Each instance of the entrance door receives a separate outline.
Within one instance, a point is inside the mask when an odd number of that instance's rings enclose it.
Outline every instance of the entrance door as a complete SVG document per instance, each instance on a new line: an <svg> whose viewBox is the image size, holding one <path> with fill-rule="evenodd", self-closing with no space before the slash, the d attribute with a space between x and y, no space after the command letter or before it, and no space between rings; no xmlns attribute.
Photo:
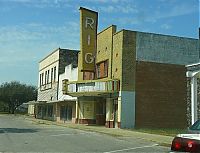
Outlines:
<svg viewBox="0 0 200 153"><path fill-rule="evenodd" d="M70 105L64 105L60 107L60 120L67 121L71 121L72 119L72 106Z"/></svg>
<svg viewBox="0 0 200 153"><path fill-rule="evenodd" d="M114 111L114 127L117 128L118 128L118 100L114 100L114 104L113 102L114 107L113 105Z"/></svg>
<svg viewBox="0 0 200 153"><path fill-rule="evenodd" d="M106 106L105 99L102 98L101 100L96 103L96 124L99 125L105 125L105 122L106 118L105 120L106 116Z"/></svg>
<svg viewBox="0 0 200 153"><path fill-rule="evenodd" d="M71 121L72 119L72 106L71 105L67 105L66 110L66 114L67 116L66 117L67 121Z"/></svg>

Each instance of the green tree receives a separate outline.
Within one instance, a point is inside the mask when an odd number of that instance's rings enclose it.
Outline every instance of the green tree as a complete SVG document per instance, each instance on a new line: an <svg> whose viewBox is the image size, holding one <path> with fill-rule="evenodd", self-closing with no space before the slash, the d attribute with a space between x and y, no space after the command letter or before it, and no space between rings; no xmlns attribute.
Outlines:
<svg viewBox="0 0 200 153"><path fill-rule="evenodd" d="M14 113L17 107L24 103L25 103L31 100L36 100L37 98L37 88L34 86L24 84L20 84L22 83L15 81L11 81L13 82L7 82L0 85L0 101L4 102L8 107L9 114L10 113L14 114Z"/></svg>

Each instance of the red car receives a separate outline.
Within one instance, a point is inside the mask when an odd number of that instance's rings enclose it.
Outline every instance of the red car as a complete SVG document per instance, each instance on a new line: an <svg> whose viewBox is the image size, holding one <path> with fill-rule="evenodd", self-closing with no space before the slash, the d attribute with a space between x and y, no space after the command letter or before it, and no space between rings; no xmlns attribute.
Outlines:
<svg viewBox="0 0 200 153"><path fill-rule="evenodd" d="M179 134L173 139L171 147L171 152L191 152L200 153L200 120L198 120L198 121L194 123L191 127L188 128L188 133L190 134Z"/></svg>

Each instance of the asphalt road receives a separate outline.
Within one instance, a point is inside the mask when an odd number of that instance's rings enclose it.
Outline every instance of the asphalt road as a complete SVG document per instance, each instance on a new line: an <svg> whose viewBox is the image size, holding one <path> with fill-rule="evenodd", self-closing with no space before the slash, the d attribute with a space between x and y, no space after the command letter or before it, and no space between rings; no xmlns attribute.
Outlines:
<svg viewBox="0 0 200 153"><path fill-rule="evenodd" d="M87 132L85 131L52 125L37 124L31 121L25 120L21 117L17 116L5 115L0 115L0 153L5 152L29 152L33 153L35 152L39 153L44 152L58 153L65 152L73 152L77 153L79 152L83 153L90 152L113 153L136 152L146 152L150 153L151 152L155 153L156 152L160 153L165 152L169 152L169 148L160 146L152 142L147 141L139 139L135 139L130 137L114 137L94 132Z"/></svg>

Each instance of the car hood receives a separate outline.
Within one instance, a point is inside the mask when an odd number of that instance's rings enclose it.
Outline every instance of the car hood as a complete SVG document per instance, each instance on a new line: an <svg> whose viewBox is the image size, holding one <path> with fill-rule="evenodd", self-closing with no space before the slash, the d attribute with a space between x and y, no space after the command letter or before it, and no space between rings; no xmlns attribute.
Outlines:
<svg viewBox="0 0 200 153"><path fill-rule="evenodd" d="M178 134L177 137L185 138L189 139L200 140L200 134Z"/></svg>

